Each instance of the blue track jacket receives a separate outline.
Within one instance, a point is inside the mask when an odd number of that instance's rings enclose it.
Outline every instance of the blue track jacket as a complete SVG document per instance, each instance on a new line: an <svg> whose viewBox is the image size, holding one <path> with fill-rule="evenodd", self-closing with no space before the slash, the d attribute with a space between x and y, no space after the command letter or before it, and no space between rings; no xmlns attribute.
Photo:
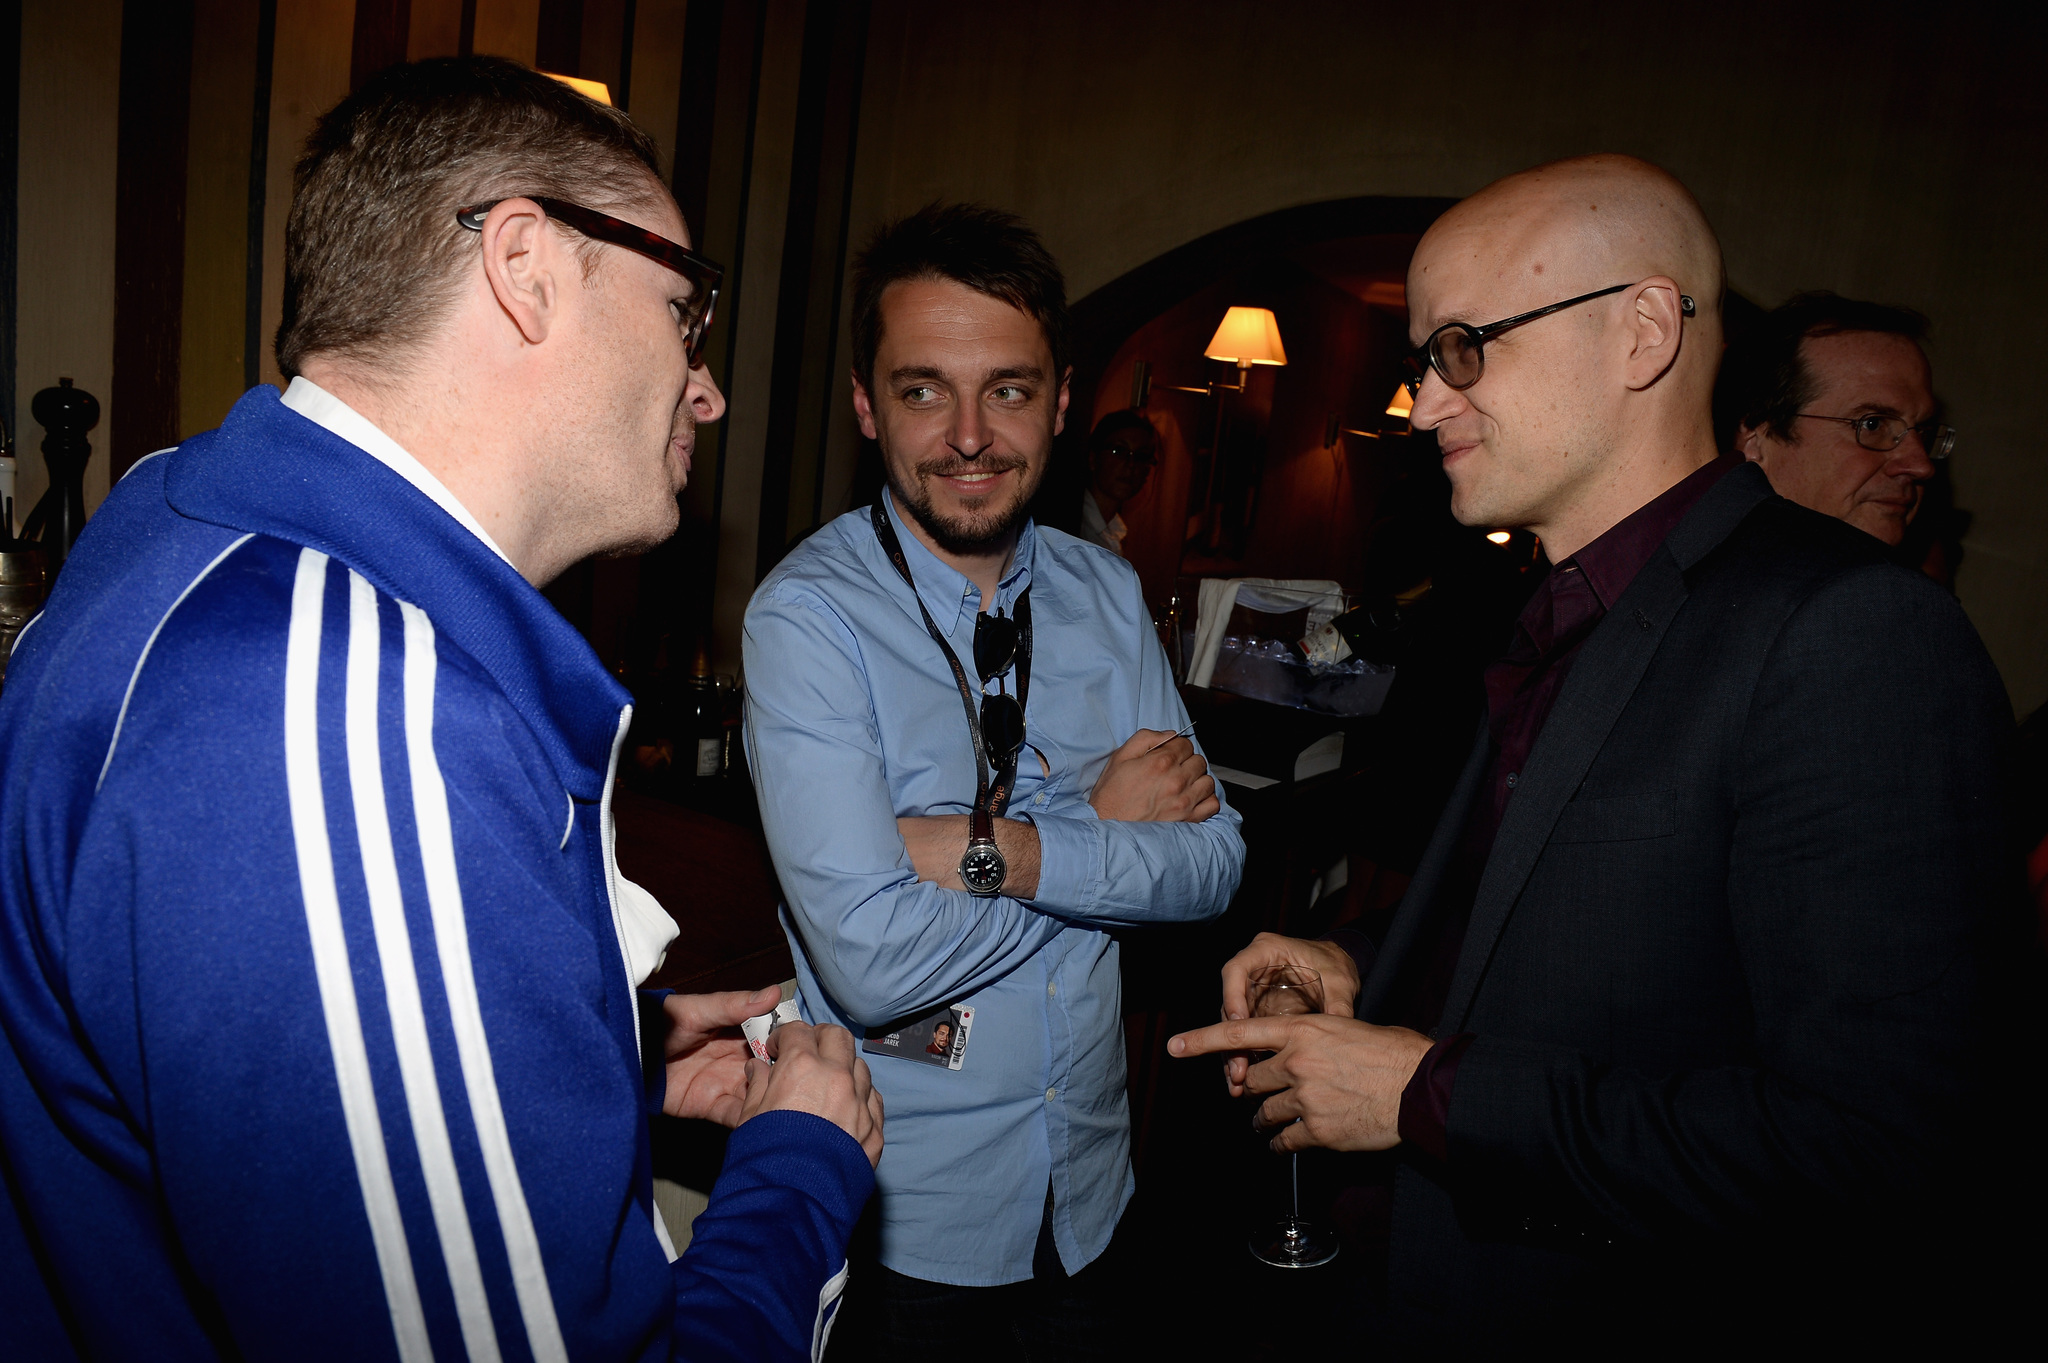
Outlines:
<svg viewBox="0 0 2048 1363"><path fill-rule="evenodd" d="M648 1115L661 1101L661 1068L642 1064L637 999L622 948L608 796L629 699L577 634L508 564L387 465L289 409L265 386L245 395L222 427L137 466L98 511L11 662L0 709L0 1350L5 1359L787 1359L815 1355L844 1281L844 1243L874 1181L857 1142L820 1117L769 1112L741 1126L687 1254L670 1264L651 1213Z"/></svg>

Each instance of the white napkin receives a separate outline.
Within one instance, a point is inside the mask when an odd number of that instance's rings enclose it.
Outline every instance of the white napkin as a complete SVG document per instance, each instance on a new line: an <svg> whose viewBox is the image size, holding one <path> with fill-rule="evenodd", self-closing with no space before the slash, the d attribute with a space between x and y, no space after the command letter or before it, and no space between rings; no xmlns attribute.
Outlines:
<svg viewBox="0 0 2048 1363"><path fill-rule="evenodd" d="M1202 579L1199 585L1196 628L1186 679L1189 684L1206 688L1210 683L1233 608L1240 602L1251 609L1279 613L1309 607L1305 633L1310 635L1345 609L1341 584L1331 580L1240 578L1236 579Z"/></svg>

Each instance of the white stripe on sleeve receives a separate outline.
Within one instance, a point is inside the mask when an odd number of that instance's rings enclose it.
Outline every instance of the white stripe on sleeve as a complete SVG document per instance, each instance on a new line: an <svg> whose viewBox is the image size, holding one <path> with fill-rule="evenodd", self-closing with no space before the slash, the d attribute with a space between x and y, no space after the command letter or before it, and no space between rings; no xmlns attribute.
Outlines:
<svg viewBox="0 0 2048 1363"><path fill-rule="evenodd" d="M317 703L327 555L303 548L297 564L287 645L284 736L289 806L300 880L316 975L345 1121L400 1359L408 1363L431 1363L433 1355L382 1132L341 920L320 770Z"/></svg>
<svg viewBox="0 0 2048 1363"><path fill-rule="evenodd" d="M547 1280L545 1266L513 1154L497 1088L469 951L464 904L456 863L446 789L432 743L437 658L433 625L419 608L400 602L405 642L403 685L406 741L415 819L441 970L472 1114L496 1208L530 1348L537 1363L567 1363L568 1357Z"/></svg>
<svg viewBox="0 0 2048 1363"><path fill-rule="evenodd" d="M836 1323L850 1273L850 1262L845 1262L836 1274L823 1285L820 1291L818 1312L814 1322L811 1356L812 1363L823 1363L833 1327Z"/></svg>
<svg viewBox="0 0 2048 1363"><path fill-rule="evenodd" d="M391 835L380 754L379 715L380 630L377 590L351 570L345 701L347 759L356 830L386 999L413 1134L467 1352L473 1363L499 1363L500 1351L448 1131L428 1036Z"/></svg>

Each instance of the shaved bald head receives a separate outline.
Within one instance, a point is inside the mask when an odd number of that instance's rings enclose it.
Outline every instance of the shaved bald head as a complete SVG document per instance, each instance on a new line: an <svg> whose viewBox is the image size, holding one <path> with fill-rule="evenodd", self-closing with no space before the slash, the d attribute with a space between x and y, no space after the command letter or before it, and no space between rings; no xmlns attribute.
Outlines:
<svg viewBox="0 0 2048 1363"><path fill-rule="evenodd" d="M1431 228L1415 258L1424 276L1447 265L1424 257L1431 247L1464 257L1463 264L1505 288L1521 284L1532 298L1549 293L1565 298L1616 283L1661 275L1671 277L1697 304L1695 324L1714 327L1713 342L1718 345L1723 269L1719 244L1694 197L1674 176L1649 162L1617 154L1599 154L1548 163L1497 181L1453 207Z"/></svg>
<svg viewBox="0 0 2048 1363"><path fill-rule="evenodd" d="M1460 392L1432 372L1418 395L1413 424L1437 432L1454 489L1453 510L1464 523L1535 529L1555 560L1569 554L1714 456L1709 401L1722 346L1720 315L1723 275L1718 242L1693 196L1667 171L1632 157L1604 154L1549 163L1495 182L1449 210L1426 233L1411 262L1408 284L1412 340L1418 343L1449 322L1478 326L1621 284L1625 289L1486 338L1482 377Z"/></svg>

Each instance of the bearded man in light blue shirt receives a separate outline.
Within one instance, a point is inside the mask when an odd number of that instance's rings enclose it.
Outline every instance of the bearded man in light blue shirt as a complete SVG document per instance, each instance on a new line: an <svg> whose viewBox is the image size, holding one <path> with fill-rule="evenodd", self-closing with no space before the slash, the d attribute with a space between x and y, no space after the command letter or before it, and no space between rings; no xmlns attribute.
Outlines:
<svg viewBox="0 0 2048 1363"><path fill-rule="evenodd" d="M1109 930L1124 925L1208 920L1224 911L1243 871L1240 827L1195 744L1134 572L1120 557L1028 518L1069 401L1064 281L1037 236L1013 217L983 207L931 207L882 229L856 264L854 410L884 455L887 493L813 533L760 586L746 615L747 743L808 1019L839 1022L861 1036L891 1124L880 1179L879 1266L855 1269L836 1347L891 1358L944 1349L966 1356L1109 1357L1124 1296L1083 1271L1104 1254L1133 1192L1117 944Z"/></svg>

